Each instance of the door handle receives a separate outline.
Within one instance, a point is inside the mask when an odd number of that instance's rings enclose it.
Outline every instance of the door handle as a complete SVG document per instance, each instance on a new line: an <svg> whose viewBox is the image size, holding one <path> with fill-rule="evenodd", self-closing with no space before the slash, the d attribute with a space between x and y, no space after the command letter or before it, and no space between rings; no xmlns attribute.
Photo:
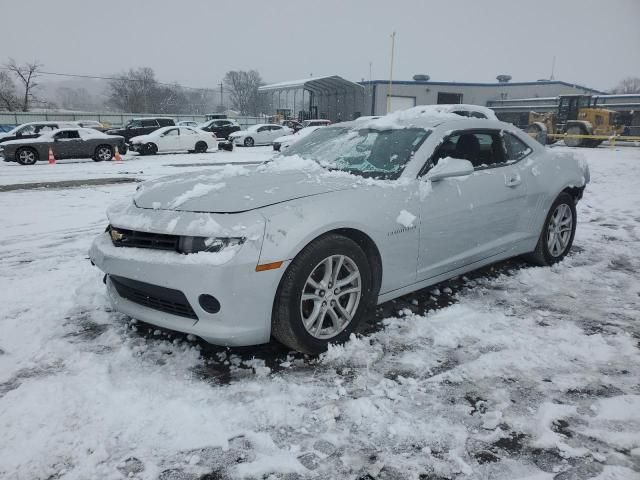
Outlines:
<svg viewBox="0 0 640 480"><path fill-rule="evenodd" d="M517 186L521 184L521 179L520 175L516 173L508 176L505 179L505 185L512 188Z"/></svg>

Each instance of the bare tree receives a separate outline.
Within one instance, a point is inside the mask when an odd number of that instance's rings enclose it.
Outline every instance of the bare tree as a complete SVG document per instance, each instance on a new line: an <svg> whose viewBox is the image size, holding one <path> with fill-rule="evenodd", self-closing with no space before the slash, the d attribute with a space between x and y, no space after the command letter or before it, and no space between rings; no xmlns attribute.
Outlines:
<svg viewBox="0 0 640 480"><path fill-rule="evenodd" d="M627 77L618 83L618 84L613 90L612 88L612 93L617 94L633 94L640 93L640 77Z"/></svg>
<svg viewBox="0 0 640 480"><path fill-rule="evenodd" d="M16 96L16 92L15 85L9 74L5 71L0 71L0 110L15 111L18 107L18 100Z"/></svg>
<svg viewBox="0 0 640 480"><path fill-rule="evenodd" d="M239 110L242 115L246 115L251 114L256 115L258 110L258 89L263 82L259 73L254 69L249 71L230 71L226 73L223 81L230 94L233 108Z"/></svg>
<svg viewBox="0 0 640 480"><path fill-rule="evenodd" d="M123 74L118 78L109 82L109 103L117 109L125 112L134 113L150 112L158 105L154 105L155 94L158 88L154 70L148 67L143 67L136 69L132 69L128 72Z"/></svg>
<svg viewBox="0 0 640 480"><path fill-rule="evenodd" d="M5 66L9 71L13 73L24 88L24 93L22 99L22 111L27 112L32 98L34 89L38 86L37 79L43 65L35 61L31 63L18 64L13 58L9 58L8 62Z"/></svg>

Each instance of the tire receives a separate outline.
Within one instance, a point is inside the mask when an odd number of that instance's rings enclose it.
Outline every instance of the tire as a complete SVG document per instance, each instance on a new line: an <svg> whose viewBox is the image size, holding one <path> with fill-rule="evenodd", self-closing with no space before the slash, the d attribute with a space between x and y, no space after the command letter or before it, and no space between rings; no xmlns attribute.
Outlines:
<svg viewBox="0 0 640 480"><path fill-rule="evenodd" d="M549 210L547 215L539 238L535 250L531 253L525 256L525 259L531 263L541 266L549 266L562 260L570 250L574 239L576 229L577 219L574 197L563 191L556 199ZM570 213L571 224L569 225L562 221ZM556 228L556 232L560 231L559 236L553 237L551 230ZM560 214L560 222L558 231L556 220ZM554 243L553 238L558 238L558 244ZM568 226L568 230L564 229Z"/></svg>
<svg viewBox="0 0 640 480"><path fill-rule="evenodd" d="M35 165L39 159L39 155L37 151L29 146L25 148L21 148L16 151L15 157L15 161L22 165Z"/></svg>
<svg viewBox="0 0 640 480"><path fill-rule="evenodd" d="M195 148L195 152L198 153L204 153L208 150L208 146L206 142L202 141L200 141L196 143Z"/></svg>
<svg viewBox="0 0 640 480"><path fill-rule="evenodd" d="M329 343L341 343L347 340L370 309L374 290L372 272L367 257L361 248L351 239L335 234L327 234L311 242L292 262L283 276L277 291L272 314L272 336L281 343L295 350L310 354L318 354L326 350ZM326 275L329 262L337 273L330 278ZM342 287L336 287L340 281L346 281L359 274ZM303 294L309 298L302 300ZM308 322L306 328L304 322L305 318ZM338 283L333 284L337 277Z"/></svg>
<svg viewBox="0 0 640 480"><path fill-rule="evenodd" d="M113 148L109 145L99 145L95 150L93 160L97 162L105 161L109 161L113 159L114 153Z"/></svg>
<svg viewBox="0 0 640 480"><path fill-rule="evenodd" d="M253 138L251 137L246 137L243 143L245 147L253 147L255 143Z"/></svg>
<svg viewBox="0 0 640 480"><path fill-rule="evenodd" d="M585 139L581 138L565 138L564 141L566 146L571 147L580 147L585 145ZM565 133L569 135L586 135L587 133L582 127L575 125L577 126L572 126L567 129Z"/></svg>
<svg viewBox="0 0 640 480"><path fill-rule="evenodd" d="M150 142L150 143L145 144L144 148L143 149L146 155L153 155L157 154L158 149L156 144Z"/></svg>

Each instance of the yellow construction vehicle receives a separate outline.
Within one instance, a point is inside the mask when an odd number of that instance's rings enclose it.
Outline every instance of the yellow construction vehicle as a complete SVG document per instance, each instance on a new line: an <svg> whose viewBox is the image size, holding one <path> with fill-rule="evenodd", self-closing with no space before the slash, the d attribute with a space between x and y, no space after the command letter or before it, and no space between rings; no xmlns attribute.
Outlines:
<svg viewBox="0 0 640 480"><path fill-rule="evenodd" d="M553 143L562 138L566 145L572 147L596 147L604 140L612 136L622 135L624 127L618 119L617 112L595 106L598 100L589 95L560 95L558 103L558 108L556 112L548 112L542 113L530 112L527 133L542 143Z"/></svg>

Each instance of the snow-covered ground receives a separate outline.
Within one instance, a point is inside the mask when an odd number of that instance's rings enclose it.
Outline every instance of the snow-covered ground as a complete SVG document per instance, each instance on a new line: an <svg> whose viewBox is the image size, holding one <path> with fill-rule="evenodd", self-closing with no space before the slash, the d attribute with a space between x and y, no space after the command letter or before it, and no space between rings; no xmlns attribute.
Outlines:
<svg viewBox="0 0 640 480"><path fill-rule="evenodd" d="M91 240L106 227L105 205L132 194L135 184L7 191L0 194L0 478L21 479L194 479L259 478L368 479L627 480L640 478L640 192L640 149L631 147L578 149L590 163L592 180L579 207L579 224L572 255L554 268L533 268L515 260L386 304L364 329L366 333L314 360L290 353L277 346L228 350L138 324L110 310L99 273L85 258ZM0 163L0 185L120 177L148 178L228 162L259 162L270 156L268 147L194 155L126 156L123 163L70 162L29 167Z"/></svg>

